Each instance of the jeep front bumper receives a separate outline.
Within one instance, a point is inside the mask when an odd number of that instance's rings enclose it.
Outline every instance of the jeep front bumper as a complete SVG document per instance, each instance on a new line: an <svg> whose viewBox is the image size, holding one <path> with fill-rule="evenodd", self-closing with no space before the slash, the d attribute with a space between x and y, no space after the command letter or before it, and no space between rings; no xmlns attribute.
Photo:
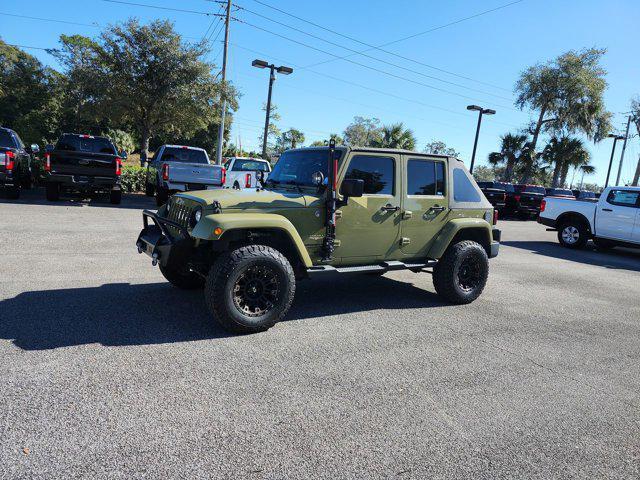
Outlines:
<svg viewBox="0 0 640 480"><path fill-rule="evenodd" d="M179 261L183 254L190 250L192 242L186 228L177 223L161 217L157 213L147 210L143 210L143 228L139 235L136 245L139 253L144 253L151 257L154 266L159 263L164 267L171 261ZM171 233L168 227L180 233ZM152 224L148 221L152 219Z"/></svg>

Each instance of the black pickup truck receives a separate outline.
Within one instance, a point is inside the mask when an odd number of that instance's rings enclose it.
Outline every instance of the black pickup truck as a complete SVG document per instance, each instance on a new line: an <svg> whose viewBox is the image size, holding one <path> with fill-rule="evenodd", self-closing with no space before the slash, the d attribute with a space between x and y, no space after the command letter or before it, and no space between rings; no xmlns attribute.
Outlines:
<svg viewBox="0 0 640 480"><path fill-rule="evenodd" d="M21 189L26 188L30 188L32 184L32 176L31 165L32 155L38 153L39 148L36 144L29 147L25 146L17 133L10 129L0 127L0 190L4 190L4 192L8 198L15 199L19 198Z"/></svg>
<svg viewBox="0 0 640 480"><path fill-rule="evenodd" d="M477 183L487 199L499 213L501 217L502 217L506 204L506 199L507 195L506 191L510 188L513 193L513 185L500 182L494 182L482 181Z"/></svg>
<svg viewBox="0 0 640 480"><path fill-rule="evenodd" d="M116 148L108 138L81 134L63 134L55 146L50 145L46 148L44 169L45 173L46 196L49 201L55 201L59 199L61 191L71 191L92 194L109 192L111 204L119 204L121 200L120 178L122 167L122 155L118 154Z"/></svg>
<svg viewBox="0 0 640 480"><path fill-rule="evenodd" d="M515 193L507 196L507 210L511 213L519 215L522 218L536 218L540 212L541 204L546 192L545 188L537 185L523 184L518 184L514 185Z"/></svg>

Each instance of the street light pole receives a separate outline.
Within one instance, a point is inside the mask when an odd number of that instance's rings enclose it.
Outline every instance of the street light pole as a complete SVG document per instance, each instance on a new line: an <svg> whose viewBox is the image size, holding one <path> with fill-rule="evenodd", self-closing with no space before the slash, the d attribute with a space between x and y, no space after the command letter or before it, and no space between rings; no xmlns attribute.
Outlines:
<svg viewBox="0 0 640 480"><path fill-rule="evenodd" d="M480 129L483 115L492 115L496 113L496 111L491 109L485 109L479 106L475 105L469 105L466 110L474 110L479 112L477 126L474 143L471 161L470 166L470 172L472 175L474 166L476 152Z"/></svg>
<svg viewBox="0 0 640 480"><path fill-rule="evenodd" d="M222 156L224 137L225 121L227 105L226 96L226 76L228 53L229 35L230 15L232 2L231 0L227 0L227 5L225 23L225 31L224 48L222 72L222 79L221 83L223 88L222 95L222 103L221 120L218 133L218 140L216 150L216 163L221 166L222 162Z"/></svg>
<svg viewBox="0 0 640 480"><path fill-rule="evenodd" d="M625 137L613 134L610 134L607 136L614 139L612 149L609 165L608 169L605 183L604 188L607 188L613 163L614 155L615 154L616 142L625 138Z"/></svg>
<svg viewBox="0 0 640 480"><path fill-rule="evenodd" d="M290 75L293 71L292 68L284 66L276 66L265 61L256 59L252 62L252 66L263 69L268 67L270 71L269 82L268 95L266 109L265 125L263 134L262 157L266 160L268 160L267 155L267 142L269 130L270 115L272 94L273 84L276 78L275 72L285 75Z"/></svg>
<svg viewBox="0 0 640 480"><path fill-rule="evenodd" d="M633 116L629 115L625 133L624 138L624 139L620 160L618 172L617 174L616 185L617 187L620 183L621 171L622 169L625 152L627 144L627 141L629 134L630 125L632 117Z"/></svg>

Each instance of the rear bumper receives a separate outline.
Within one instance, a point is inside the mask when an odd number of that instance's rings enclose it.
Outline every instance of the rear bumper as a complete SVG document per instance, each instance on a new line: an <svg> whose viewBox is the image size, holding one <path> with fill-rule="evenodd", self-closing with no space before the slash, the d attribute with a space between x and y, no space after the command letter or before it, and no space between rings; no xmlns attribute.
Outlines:
<svg viewBox="0 0 640 480"><path fill-rule="evenodd" d="M492 228L492 235L493 241L491 242L488 254L489 258L494 258L498 256L501 238L501 230L496 228Z"/></svg>
<svg viewBox="0 0 640 480"><path fill-rule="evenodd" d="M44 181L51 183L58 183L60 186L85 191L95 190L120 189L120 177L86 176L82 175L56 174L46 173L44 177Z"/></svg>
<svg viewBox="0 0 640 480"><path fill-rule="evenodd" d="M208 190L223 189L224 186L212 184L188 183L167 182L163 182L161 186L164 189L171 191L182 191L180 192L203 190Z"/></svg>
<svg viewBox="0 0 640 480"><path fill-rule="evenodd" d="M556 227L556 221L552 219L539 216L537 220L538 222L539 223L548 227L555 229Z"/></svg>

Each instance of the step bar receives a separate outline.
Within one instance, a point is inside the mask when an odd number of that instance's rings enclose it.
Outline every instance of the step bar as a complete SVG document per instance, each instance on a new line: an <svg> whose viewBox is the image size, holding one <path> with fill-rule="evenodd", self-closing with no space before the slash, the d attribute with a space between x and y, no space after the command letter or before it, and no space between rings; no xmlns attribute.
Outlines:
<svg viewBox="0 0 640 480"><path fill-rule="evenodd" d="M311 274L328 272L343 273L360 273L383 272L399 270L409 270L418 272L425 268L433 267L439 262L436 260L429 260L425 262L413 263L406 263L398 261L387 261L375 265L355 266L336 267L328 265L321 265L313 266L307 269L307 273Z"/></svg>

